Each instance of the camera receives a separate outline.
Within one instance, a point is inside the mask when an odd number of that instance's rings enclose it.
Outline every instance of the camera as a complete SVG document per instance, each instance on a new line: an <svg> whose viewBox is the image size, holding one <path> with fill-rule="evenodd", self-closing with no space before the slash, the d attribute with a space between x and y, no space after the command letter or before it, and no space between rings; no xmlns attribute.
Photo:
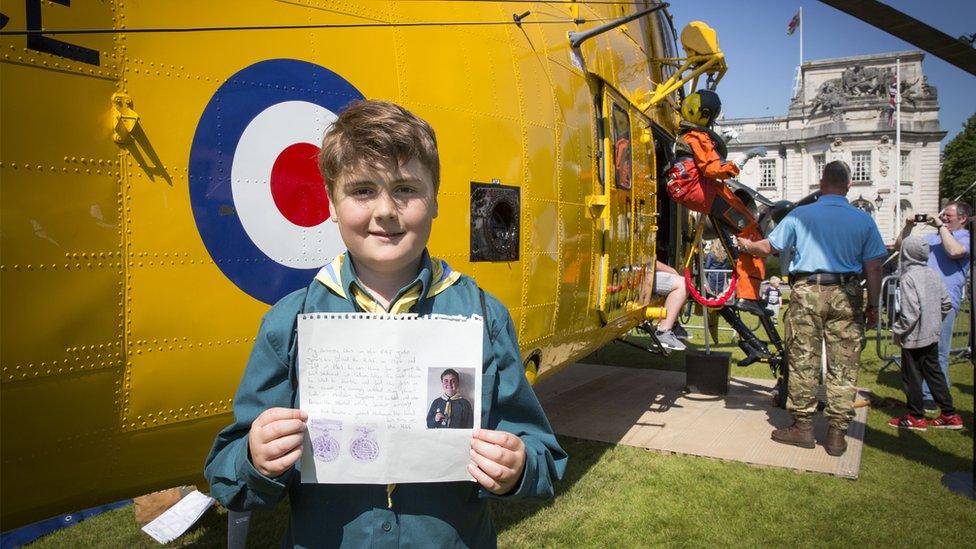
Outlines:
<svg viewBox="0 0 976 549"><path fill-rule="evenodd" d="M914 217L914 222L917 223L923 223L928 222L929 218L930 217L926 214L915 214Z"/></svg>

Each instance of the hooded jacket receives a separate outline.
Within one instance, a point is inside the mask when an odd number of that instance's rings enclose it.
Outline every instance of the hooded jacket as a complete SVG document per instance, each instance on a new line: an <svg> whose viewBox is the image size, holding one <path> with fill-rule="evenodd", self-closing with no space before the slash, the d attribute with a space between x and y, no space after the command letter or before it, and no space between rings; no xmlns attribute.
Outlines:
<svg viewBox="0 0 976 549"><path fill-rule="evenodd" d="M928 266L929 243L919 236L912 236L904 240L901 251L901 274L899 280L900 314L892 326L892 331L901 338L903 348L920 348L939 342L942 328L942 321L952 308L952 303L947 291L939 275Z"/></svg>

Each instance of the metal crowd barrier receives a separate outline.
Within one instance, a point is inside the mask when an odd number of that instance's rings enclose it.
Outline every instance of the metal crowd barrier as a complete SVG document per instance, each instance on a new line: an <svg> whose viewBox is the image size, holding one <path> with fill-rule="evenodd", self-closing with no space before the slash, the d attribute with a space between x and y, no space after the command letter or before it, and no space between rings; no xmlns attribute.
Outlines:
<svg viewBox="0 0 976 549"><path fill-rule="evenodd" d="M876 328L876 353L879 358L884 361L879 373L894 365L900 369L900 360L901 356L899 348L894 343L894 337L890 329L900 310L900 304L897 290L901 275L896 274L883 277L877 305L879 311ZM890 340L890 345L897 350L893 355L884 354L882 350L882 343L884 339ZM885 352L890 347L885 344Z"/></svg>
<svg viewBox="0 0 976 549"><path fill-rule="evenodd" d="M877 305L879 312L876 328L876 353L879 359L884 361L879 373L891 366L900 368L901 349L894 344L894 338L891 327L900 311L900 301L898 293L899 273L883 277ZM950 349L950 364L954 358L967 357L972 351L968 344L960 347L954 347ZM970 308L973 306L970 296L964 296L957 318L961 317L968 318ZM968 329L961 331L953 331L953 338L970 333ZM893 348L895 354L886 354Z"/></svg>

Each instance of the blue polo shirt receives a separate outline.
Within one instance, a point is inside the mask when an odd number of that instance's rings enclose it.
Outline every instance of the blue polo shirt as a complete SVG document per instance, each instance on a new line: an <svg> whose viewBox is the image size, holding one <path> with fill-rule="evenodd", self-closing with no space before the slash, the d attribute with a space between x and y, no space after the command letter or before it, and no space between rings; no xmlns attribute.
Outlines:
<svg viewBox="0 0 976 549"><path fill-rule="evenodd" d="M970 240L970 233L965 228L952 232L952 236L966 249L966 255L957 259L950 258L946 252L940 234L928 235L926 239L930 245L930 252L927 265L939 273L952 301L954 309L958 311L960 307L964 292L964 288L969 268Z"/></svg>
<svg viewBox="0 0 976 549"><path fill-rule="evenodd" d="M844 196L837 195L823 195L813 204L797 207L784 218L768 236L768 242L777 250L794 249L789 271L793 273L801 272L848 273L862 273L864 262L886 256L887 250L874 220L865 212L849 204Z"/></svg>

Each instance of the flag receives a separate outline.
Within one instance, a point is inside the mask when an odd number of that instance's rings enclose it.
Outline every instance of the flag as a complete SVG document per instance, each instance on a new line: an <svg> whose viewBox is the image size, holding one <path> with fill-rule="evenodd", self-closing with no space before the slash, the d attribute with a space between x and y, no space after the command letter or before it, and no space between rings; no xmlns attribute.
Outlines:
<svg viewBox="0 0 976 549"><path fill-rule="evenodd" d="M898 94L898 84L896 75L892 74L892 81L889 86L889 98L888 105L886 109L887 113L888 128L894 127L896 123L896 94Z"/></svg>
<svg viewBox="0 0 976 549"><path fill-rule="evenodd" d="M798 11L791 19L788 24L787 35L792 35L800 25L800 12Z"/></svg>

